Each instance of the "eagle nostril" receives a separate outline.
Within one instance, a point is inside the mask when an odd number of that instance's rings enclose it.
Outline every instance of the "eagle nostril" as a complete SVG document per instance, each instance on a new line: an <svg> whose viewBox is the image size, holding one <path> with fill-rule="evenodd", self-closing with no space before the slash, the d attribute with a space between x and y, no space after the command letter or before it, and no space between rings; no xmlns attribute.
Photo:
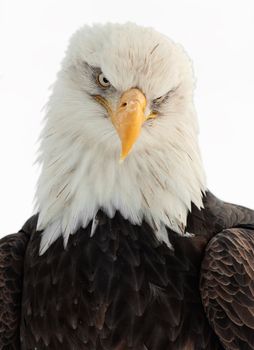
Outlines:
<svg viewBox="0 0 254 350"><path fill-rule="evenodd" d="M127 106L127 102L123 102L121 105L121 107L126 107Z"/></svg>

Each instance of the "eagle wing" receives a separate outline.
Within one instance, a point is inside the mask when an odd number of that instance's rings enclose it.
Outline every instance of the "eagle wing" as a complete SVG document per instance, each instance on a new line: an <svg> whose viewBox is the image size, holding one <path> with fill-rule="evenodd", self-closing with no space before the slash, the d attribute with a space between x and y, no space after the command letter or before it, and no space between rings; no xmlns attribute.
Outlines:
<svg viewBox="0 0 254 350"><path fill-rule="evenodd" d="M209 321L224 347L228 350L254 350L254 227L239 228L225 229L214 237L208 244L201 268L201 274L200 287L203 304Z"/></svg>
<svg viewBox="0 0 254 350"><path fill-rule="evenodd" d="M25 251L29 238L29 227L31 222L29 220L18 233L9 235L0 240L0 350L12 350L20 349L20 337L19 330L20 326L21 308L23 273L23 267Z"/></svg>

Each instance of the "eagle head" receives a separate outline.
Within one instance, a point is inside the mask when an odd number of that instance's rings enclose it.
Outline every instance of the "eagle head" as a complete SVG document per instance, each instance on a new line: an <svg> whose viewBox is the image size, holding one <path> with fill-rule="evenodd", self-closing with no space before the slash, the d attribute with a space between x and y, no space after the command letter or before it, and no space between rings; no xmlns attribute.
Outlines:
<svg viewBox="0 0 254 350"><path fill-rule="evenodd" d="M62 234L66 245L69 237L80 227L86 227L96 216L98 210L103 210L109 217L113 217L116 211L134 224L140 225L144 220L153 228L158 239L168 243L166 227L183 234L187 216L193 202L198 207L202 207L202 194L205 189L205 179L197 139L198 129L193 100L194 81L191 63L182 47L153 29L128 23L85 26L78 30L72 37L47 106L44 129L42 133L38 161L42 165L36 193L36 209L39 213L37 230L42 230L41 254Z"/></svg>

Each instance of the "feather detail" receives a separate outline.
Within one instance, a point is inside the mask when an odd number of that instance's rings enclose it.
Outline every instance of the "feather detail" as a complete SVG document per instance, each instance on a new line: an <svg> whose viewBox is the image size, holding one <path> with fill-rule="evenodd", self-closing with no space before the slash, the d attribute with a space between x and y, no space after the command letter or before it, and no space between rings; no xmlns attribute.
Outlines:
<svg viewBox="0 0 254 350"><path fill-rule="evenodd" d="M54 222L46 228L44 232L42 232L41 239L40 247L39 251L39 255L43 255L52 243L54 243L61 234L61 225L60 220Z"/></svg>
<svg viewBox="0 0 254 350"><path fill-rule="evenodd" d="M93 218L91 228L90 237L94 237L92 236L94 235L96 230L99 223L99 218L97 216L97 215Z"/></svg>

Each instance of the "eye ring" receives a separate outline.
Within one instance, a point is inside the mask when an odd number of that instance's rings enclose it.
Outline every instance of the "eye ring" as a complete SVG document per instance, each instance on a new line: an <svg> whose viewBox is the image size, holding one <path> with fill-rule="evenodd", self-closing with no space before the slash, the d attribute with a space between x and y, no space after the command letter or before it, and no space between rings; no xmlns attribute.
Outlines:
<svg viewBox="0 0 254 350"><path fill-rule="evenodd" d="M97 82L99 86L105 89L109 87L111 85L109 81L101 71L100 75L99 73L97 77Z"/></svg>

